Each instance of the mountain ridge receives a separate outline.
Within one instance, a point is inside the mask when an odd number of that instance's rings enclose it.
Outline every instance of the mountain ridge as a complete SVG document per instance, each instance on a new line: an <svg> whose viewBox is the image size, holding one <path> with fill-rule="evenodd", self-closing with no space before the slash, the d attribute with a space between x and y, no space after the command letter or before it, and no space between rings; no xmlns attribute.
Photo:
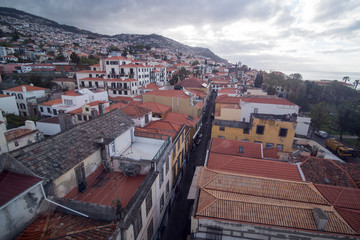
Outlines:
<svg viewBox="0 0 360 240"><path fill-rule="evenodd" d="M185 51L204 57L209 58L217 62L227 63L228 61L218 56L209 49L201 47L192 47L179 42L161 35L155 34L127 34L123 33L112 35L108 35L96 33L65 24L60 24L52 20L31 14L14 8L0 7L0 15L5 17L6 16L23 20L27 20L29 23L34 22L48 26L64 30L72 33L79 34L84 34L90 37L102 37L115 38L122 41L126 41L130 42L135 45L138 44L145 44L151 47L163 48L167 48L175 52L178 51Z"/></svg>

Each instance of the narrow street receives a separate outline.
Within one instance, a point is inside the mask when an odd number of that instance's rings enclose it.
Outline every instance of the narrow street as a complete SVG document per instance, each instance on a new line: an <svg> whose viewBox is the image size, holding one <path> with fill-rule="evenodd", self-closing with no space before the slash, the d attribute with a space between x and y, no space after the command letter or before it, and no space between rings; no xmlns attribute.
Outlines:
<svg viewBox="0 0 360 240"><path fill-rule="evenodd" d="M184 170L184 175L182 181L180 185L174 201L171 207L169 218L169 222L167 227L164 232L162 239L177 240L182 240L186 238L190 231L190 219L191 201L187 200L187 196L192 180L195 168L204 164L206 153L207 145L211 137L211 124L212 120L211 115L214 111L215 92L210 94L209 98L208 103L205 110L202 121L202 127L199 133L203 135L201 141L198 146L192 149L189 160Z"/></svg>

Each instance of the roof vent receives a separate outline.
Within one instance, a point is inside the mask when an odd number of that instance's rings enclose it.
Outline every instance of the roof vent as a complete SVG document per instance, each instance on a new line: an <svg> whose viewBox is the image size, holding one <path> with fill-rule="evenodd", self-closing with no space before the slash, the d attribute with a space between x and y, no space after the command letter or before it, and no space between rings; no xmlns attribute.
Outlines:
<svg viewBox="0 0 360 240"><path fill-rule="evenodd" d="M322 231L326 230L325 229L329 218L321 208L314 208L313 211L313 215L317 228L317 230Z"/></svg>
<svg viewBox="0 0 360 240"><path fill-rule="evenodd" d="M61 165L60 164L56 162L51 165L55 168L57 168Z"/></svg>
<svg viewBox="0 0 360 240"><path fill-rule="evenodd" d="M243 146L239 146L239 153L243 153Z"/></svg>

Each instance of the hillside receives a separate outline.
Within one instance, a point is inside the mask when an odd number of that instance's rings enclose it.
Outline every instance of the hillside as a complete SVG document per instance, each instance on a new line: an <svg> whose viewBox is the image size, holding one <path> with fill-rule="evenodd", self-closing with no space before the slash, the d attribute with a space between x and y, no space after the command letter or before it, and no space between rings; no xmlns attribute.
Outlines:
<svg viewBox="0 0 360 240"><path fill-rule="evenodd" d="M30 24L35 24L42 25L55 28L60 30L65 31L76 34L83 34L93 38L102 38L100 37L112 38L134 44L134 45L141 44L152 47L161 48L166 48L174 52L182 52L190 54L197 56L201 56L209 58L217 62L227 62L227 60L221 58L215 54L210 50L206 48L198 47L191 47L173 40L160 35L154 34L147 35L135 34L118 34L113 36L103 35L80 29L76 27L57 23L57 22L44 18L27 13L16 9L10 8L0 7L0 23L8 26L10 21L12 23L9 25L17 25L16 20L24 21Z"/></svg>

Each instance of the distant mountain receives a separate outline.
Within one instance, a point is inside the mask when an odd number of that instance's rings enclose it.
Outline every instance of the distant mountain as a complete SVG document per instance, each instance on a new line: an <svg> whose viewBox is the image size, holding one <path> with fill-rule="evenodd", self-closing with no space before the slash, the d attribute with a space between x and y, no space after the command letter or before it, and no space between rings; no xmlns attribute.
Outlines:
<svg viewBox="0 0 360 240"><path fill-rule="evenodd" d="M64 30L65 31L74 33L79 34L84 34L95 38L100 37L105 37L116 38L122 41L125 41L136 45L141 44L152 47L161 48L166 48L174 52L179 52L177 51L186 52L195 55L206 57L211 59L217 62L222 62L227 63L227 60L221 58L215 54L207 48L197 47L191 47L160 35L154 34L147 35L135 34L120 34L112 36L98 34L71 26L62 24L58 24L57 22L12 8L0 7L0 19L1 21L1 16L6 17L11 17L17 19L24 20L30 23L36 23L40 25L44 25Z"/></svg>
<svg viewBox="0 0 360 240"><path fill-rule="evenodd" d="M178 42L169 38L160 35L154 34L147 35L139 34L120 34L112 36L122 41L128 42L132 42L134 44L140 44L158 48L166 48L176 52L176 51L187 52L197 55L209 58L217 62L222 62L227 63L227 60L223 59L216 55L210 50L208 48L196 47L192 47Z"/></svg>
<svg viewBox="0 0 360 240"><path fill-rule="evenodd" d="M57 22L44 18L34 15L12 8L0 7L0 16L9 17L10 17L27 21L30 23L37 23L37 24L50 26L56 28L62 29L69 32L80 34L86 34L92 36L102 36L102 35L94 33L84 30L76 28L76 27L63 24L58 24Z"/></svg>

